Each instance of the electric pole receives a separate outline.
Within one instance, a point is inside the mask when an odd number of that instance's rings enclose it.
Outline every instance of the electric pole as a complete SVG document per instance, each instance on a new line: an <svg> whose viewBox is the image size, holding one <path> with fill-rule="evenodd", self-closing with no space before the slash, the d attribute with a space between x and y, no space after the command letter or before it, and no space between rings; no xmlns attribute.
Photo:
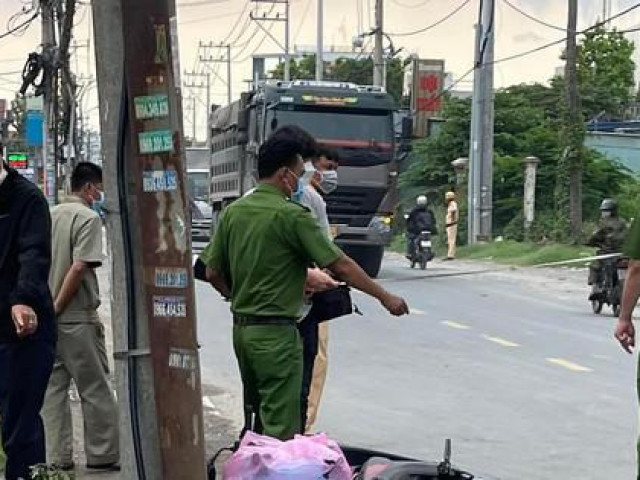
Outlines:
<svg viewBox="0 0 640 480"><path fill-rule="evenodd" d="M373 59L374 63L373 78L373 84L376 86L383 86L386 82L384 78L385 74L385 69L383 39L383 0L375 0L375 16L374 39L374 46Z"/></svg>
<svg viewBox="0 0 640 480"><path fill-rule="evenodd" d="M114 350L120 417L123 478L135 480L188 480L206 478L199 357L197 344L188 205L185 185L180 73L176 44L177 32L175 0L101 0L92 3L96 46L96 56L106 193L108 230L112 254L112 317L114 321Z"/></svg>
<svg viewBox="0 0 640 480"><path fill-rule="evenodd" d="M317 37L316 70L316 75L315 73L316 80L320 81L323 80L323 72L324 66L323 53L323 0L317 0Z"/></svg>
<svg viewBox="0 0 640 480"><path fill-rule="evenodd" d="M205 113L207 120L207 130L209 127L209 121L211 105L211 73L198 73L194 71L188 73L185 72L185 76L193 79L189 81L185 80L183 84L183 88L188 88L192 90L192 96L186 99L187 101L192 100L191 105L186 107L186 109L191 111L192 115L192 131L193 141L195 144L196 134L196 125L197 127L196 116L197 107L196 102L197 98L192 89L205 89L206 91ZM197 83L194 79L198 77L203 78L204 82ZM207 142L207 146L209 146L210 138L209 132L208 131L206 136Z"/></svg>
<svg viewBox="0 0 640 480"><path fill-rule="evenodd" d="M578 10L578 0L568 0L568 12L565 73L566 89L566 96L568 111L568 122L569 134L567 135L568 145L566 163L569 179L569 214L571 238L575 241L579 241L582 231L582 175L583 165L582 156L583 128L581 119L579 99L577 71L577 52L576 37Z"/></svg>
<svg viewBox="0 0 640 480"><path fill-rule="evenodd" d="M199 60L205 65L212 64L218 64L222 63L226 64L226 79L224 79L215 71L208 68L208 72L213 74L217 78L227 85L227 101L229 104L233 101L232 94L232 69L231 46L230 44L222 44L214 45L213 43L205 44L200 43L200 47L205 49L205 54L199 56ZM208 49L212 48L224 49L226 55L213 56L215 55L208 54ZM208 109L210 109L210 98L208 98Z"/></svg>
<svg viewBox="0 0 640 480"><path fill-rule="evenodd" d="M56 189L55 180L57 172L55 172L55 157L57 153L54 148L56 143L52 137L51 131L56 123L54 106L55 92L57 88L56 75L57 49L55 35L55 25L53 5L52 0L41 0L42 43L43 47L43 55L46 59L48 64L46 68L44 80L43 111L43 142L41 158L41 169L45 194L50 204L56 204Z"/></svg>
<svg viewBox="0 0 640 480"><path fill-rule="evenodd" d="M250 14L250 18L264 31L265 35L271 38L284 52L284 81L290 81L290 0L251 0L252 2L257 4L264 3L269 3L275 6L279 4L284 6L284 15L277 14L274 16L269 16L265 15L261 16L254 15L252 11ZM260 23L265 21L280 22L284 22L284 46Z"/></svg>
<svg viewBox="0 0 640 480"><path fill-rule="evenodd" d="M476 67L474 75L474 81L472 107L472 123L470 145L469 204L469 227L468 238L470 244L480 241L488 241L492 238L493 204L493 144L494 122L494 100L493 77L494 44L495 0L481 2L480 20L476 34Z"/></svg>

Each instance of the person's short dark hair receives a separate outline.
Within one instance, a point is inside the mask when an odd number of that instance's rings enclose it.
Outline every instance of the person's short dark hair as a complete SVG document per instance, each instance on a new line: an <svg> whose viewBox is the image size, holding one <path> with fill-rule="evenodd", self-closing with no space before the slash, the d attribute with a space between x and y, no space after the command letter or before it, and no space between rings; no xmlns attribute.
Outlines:
<svg viewBox="0 0 640 480"><path fill-rule="evenodd" d="M270 137L261 145L258 155L258 173L259 179L263 179L271 177L282 167L293 168L298 161L298 155L300 155L300 147L297 141L284 135L277 135L275 134Z"/></svg>
<svg viewBox="0 0 640 480"><path fill-rule="evenodd" d="M272 135L273 136L284 137L298 143L299 145L299 154L305 159L315 157L317 157L318 145L314 138L305 130L295 125L286 125L277 129Z"/></svg>
<svg viewBox="0 0 640 480"><path fill-rule="evenodd" d="M338 153L334 150L328 147L323 146L319 146L317 150L317 157L324 157L328 160L334 161L338 163L340 163L340 159Z"/></svg>
<svg viewBox="0 0 640 480"><path fill-rule="evenodd" d="M96 164L89 162L81 162L77 164L72 173L71 180L71 185L72 191L77 192L85 185L88 183L102 183L102 168Z"/></svg>

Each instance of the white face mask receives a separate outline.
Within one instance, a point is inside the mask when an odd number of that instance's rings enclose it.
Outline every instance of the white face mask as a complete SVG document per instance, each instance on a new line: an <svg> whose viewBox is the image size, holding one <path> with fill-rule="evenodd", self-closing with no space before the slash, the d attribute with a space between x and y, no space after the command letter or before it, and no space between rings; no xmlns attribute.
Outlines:
<svg viewBox="0 0 640 480"><path fill-rule="evenodd" d="M326 170L321 172L322 178L319 183L322 190L327 194L329 194L336 190L338 183L338 174L336 170Z"/></svg>

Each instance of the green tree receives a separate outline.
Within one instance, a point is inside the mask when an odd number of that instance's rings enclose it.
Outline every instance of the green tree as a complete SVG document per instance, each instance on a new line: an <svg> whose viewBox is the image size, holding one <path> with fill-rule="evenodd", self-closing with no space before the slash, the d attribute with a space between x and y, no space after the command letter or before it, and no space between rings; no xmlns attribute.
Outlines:
<svg viewBox="0 0 640 480"><path fill-rule="evenodd" d="M348 82L364 85L370 85L373 81L373 61L370 57L357 59L345 58L338 58L334 63L325 63L324 80L330 80ZM397 57L387 61L387 90L399 103L402 98L404 75L404 63L401 58ZM296 80L310 80L315 78L315 55L307 55L298 61L291 59L290 64L290 78ZM281 80L284 76L284 63L280 63L270 73L270 78Z"/></svg>
<svg viewBox="0 0 640 480"><path fill-rule="evenodd" d="M579 84L583 113L587 121L598 116L613 120L622 118L626 107L633 95L635 64L633 60L635 45L616 29L608 30L601 27L586 33L578 48L578 72Z"/></svg>
<svg viewBox="0 0 640 480"><path fill-rule="evenodd" d="M553 194L563 147L562 136L558 127L562 125L561 105L562 91L556 87L536 84L510 87L496 93L495 103L494 180L494 228L496 234L522 239L523 169L522 160L527 156L535 154L541 161L538 171L536 199L537 235L562 240L567 232L555 221L557 205ZM457 157L469 155L470 101L451 98L446 98L442 115L446 121L438 135L414 142L414 149L400 178L401 190L406 196L405 200L408 204L417 193L426 193L437 202L441 202L444 191L454 186L455 176L450 162ZM610 196L623 200L638 191L636 179L621 165L590 149L585 149L585 163L583 204L585 219L595 220L599 214L598 207L602 198ZM624 211L631 210L626 202ZM460 223L463 230L465 222Z"/></svg>

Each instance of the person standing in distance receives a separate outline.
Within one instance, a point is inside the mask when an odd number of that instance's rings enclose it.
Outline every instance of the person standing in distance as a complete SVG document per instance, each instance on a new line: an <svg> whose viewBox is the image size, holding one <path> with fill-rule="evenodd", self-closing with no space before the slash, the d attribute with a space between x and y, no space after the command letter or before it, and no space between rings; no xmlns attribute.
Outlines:
<svg viewBox="0 0 640 480"><path fill-rule="evenodd" d="M456 254L457 232L458 228L459 212L455 193L452 191L447 191L445 195L446 205L447 203L446 220L445 222L447 235L448 251L447 256L444 260L453 260Z"/></svg>
<svg viewBox="0 0 640 480"><path fill-rule="evenodd" d="M46 462L45 435L40 412L54 361L56 328L53 303L47 283L51 261L51 222L48 204L41 192L35 185L12 169L3 164L0 156L0 406L2 429L2 444L6 455L5 480L31 479L30 467Z"/></svg>
<svg viewBox="0 0 640 480"><path fill-rule="evenodd" d="M213 238L201 256L209 282L225 297L230 299L234 325L233 341L244 389L244 402L256 414L255 431L284 441L301 432L302 349L296 323L301 313L308 266L313 263L320 268L327 268L351 285L376 298L394 315L408 314L408 308L404 300L388 292L368 277L360 267L332 243L306 208L289 199L301 190L300 178L305 170L299 142L276 133L261 145L258 156L259 185L254 192L229 205L222 215Z"/></svg>
<svg viewBox="0 0 640 480"><path fill-rule="evenodd" d="M104 201L101 167L93 163L81 162L74 169L71 180L72 194L65 202L52 210L53 230L53 262L49 280L58 321L58 342L56 360L47 391L43 413L46 428L48 461L65 470L73 470L73 435L70 400L68 393L72 379L80 395L84 424L84 434L87 468L93 470L119 470L119 438L117 405L108 377L109 369L106 351L104 327L98 315L100 296L97 277L95 271L102 263L103 252L101 211Z"/></svg>

